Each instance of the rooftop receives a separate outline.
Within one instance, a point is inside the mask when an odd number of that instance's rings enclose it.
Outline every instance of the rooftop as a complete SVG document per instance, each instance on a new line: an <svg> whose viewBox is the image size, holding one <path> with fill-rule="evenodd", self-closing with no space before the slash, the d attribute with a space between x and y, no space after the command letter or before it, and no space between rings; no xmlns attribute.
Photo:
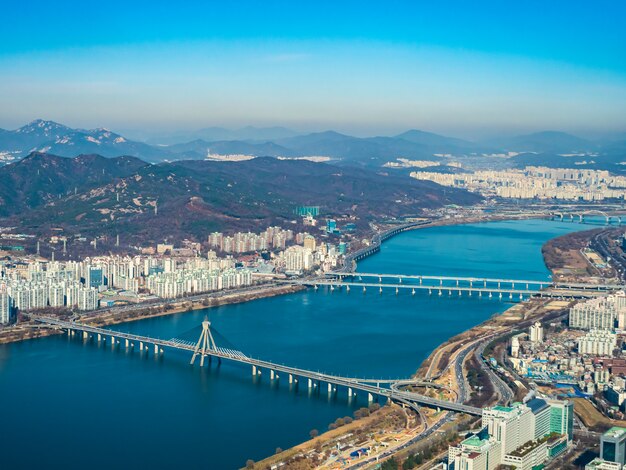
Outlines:
<svg viewBox="0 0 626 470"><path fill-rule="evenodd" d="M486 440L479 439L481 438L477 436L472 436L462 441L463 445L467 446L476 447L480 447Z"/></svg>
<svg viewBox="0 0 626 470"><path fill-rule="evenodd" d="M498 406L494 406L492 409L495 411L505 412L508 413L514 410L513 409L512 407L500 406L499 404Z"/></svg>
<svg viewBox="0 0 626 470"><path fill-rule="evenodd" d="M625 428L614 426L604 433L604 437L618 438L623 436L626 432L626 428Z"/></svg>

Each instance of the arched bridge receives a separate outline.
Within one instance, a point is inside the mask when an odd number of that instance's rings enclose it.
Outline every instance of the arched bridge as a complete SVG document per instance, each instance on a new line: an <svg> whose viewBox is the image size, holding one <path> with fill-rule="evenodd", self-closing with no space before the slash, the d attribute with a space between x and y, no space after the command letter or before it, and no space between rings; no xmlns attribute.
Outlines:
<svg viewBox="0 0 626 470"><path fill-rule="evenodd" d="M571 222L577 221L581 223L585 223L585 216L598 216L604 218L606 224L608 225L612 223L612 221L617 222L617 226L622 224L622 215L609 214L600 210L592 209L590 210L571 212L561 212L557 211L549 214L551 219L563 221L568 220Z"/></svg>

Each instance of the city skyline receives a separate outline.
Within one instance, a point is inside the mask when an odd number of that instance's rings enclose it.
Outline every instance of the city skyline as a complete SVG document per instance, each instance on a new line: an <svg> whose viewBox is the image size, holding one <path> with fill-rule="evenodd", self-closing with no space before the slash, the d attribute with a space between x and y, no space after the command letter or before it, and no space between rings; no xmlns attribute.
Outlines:
<svg viewBox="0 0 626 470"><path fill-rule="evenodd" d="M607 134L623 135L626 128L626 61L623 56L626 35L618 25L625 8L612 2L591 6L581 2L543 5L536 1L508 9L491 1L472 8L456 2L441 6L396 3L391 6L363 9L350 2L332 6L298 7L277 1L259 6L242 1L235 6L193 4L175 7L137 3L128 8L114 2L104 11L95 11L70 1L55 9L39 1L25 6L11 5L12 18L0 49L0 109L0 127L12 129L39 117L78 127L105 127L124 132L164 132L208 127L285 126L304 133L332 129L357 135L389 135L413 128L461 137L478 139L501 134L517 134L545 130L559 130L587 136Z"/></svg>

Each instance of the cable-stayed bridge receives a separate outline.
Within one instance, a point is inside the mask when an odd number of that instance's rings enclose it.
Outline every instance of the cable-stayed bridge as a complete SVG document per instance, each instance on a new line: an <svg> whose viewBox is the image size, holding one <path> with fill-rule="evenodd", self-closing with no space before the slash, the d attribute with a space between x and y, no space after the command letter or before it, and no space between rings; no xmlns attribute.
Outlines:
<svg viewBox="0 0 626 470"><path fill-rule="evenodd" d="M383 386L403 381L352 378L328 374L252 358L240 351L216 346L209 323L206 319L202 325L202 333L196 343L178 338L163 339L122 332L44 316L32 317L38 322L53 328L67 331L68 335L81 334L86 339L93 338L98 341L110 341L113 347L133 348L139 344L139 350L148 353L152 351L157 355L163 354L165 349L173 349L186 351L192 354L191 365L195 362L196 357L200 355L200 366L204 365L205 359L215 359L219 362L224 360L251 366L253 376L260 374L262 370L268 370L271 380L278 380L279 376L286 376L289 383L297 383L303 379L309 389L320 389L325 384L329 394L336 393L338 387L344 387L349 397L355 396L357 392L364 392L369 403L377 396L413 406L424 406L476 415L482 415L482 409L460 403L428 397L409 391L405 391L393 386L389 387Z"/></svg>

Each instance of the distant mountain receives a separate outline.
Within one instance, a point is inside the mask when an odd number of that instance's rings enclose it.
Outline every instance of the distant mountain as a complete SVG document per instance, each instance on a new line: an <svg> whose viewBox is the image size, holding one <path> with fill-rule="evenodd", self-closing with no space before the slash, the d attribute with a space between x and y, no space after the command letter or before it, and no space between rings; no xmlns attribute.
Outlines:
<svg viewBox="0 0 626 470"><path fill-rule="evenodd" d="M55 122L38 119L14 131L3 130L0 134L0 156L4 163L22 158L32 152L50 153L61 156L74 157L81 154L90 154L94 153L107 157L116 157L122 155L126 155L138 157L148 161L163 161L170 156L167 151L139 142L129 140L118 134L102 128L91 130L73 129Z"/></svg>
<svg viewBox="0 0 626 470"><path fill-rule="evenodd" d="M207 128L197 132L206 136L170 145L154 145L132 140L106 129L73 129L51 121L37 120L15 130L0 130L0 165L22 158L34 151L69 157L85 154L96 154L107 157L124 155L133 156L152 163L190 159L198 160L205 159L209 153L216 155L248 155L256 157L305 157L318 156L330 158L334 164L378 168L390 161L400 158L440 161L447 157L462 158L469 168L473 164L488 168L495 168L501 163L488 156L495 153L513 152L554 156L561 154L593 154L595 162L602 168L612 168L626 159L626 141L616 135L612 141L594 142L561 132L549 131L477 143L414 129L392 137L382 136L360 138L332 131L295 135L293 131L281 127L265 128L246 127L235 131L219 128ZM566 159L562 164L573 164ZM520 161L530 157L523 156ZM551 161L559 160L551 157Z"/></svg>
<svg viewBox="0 0 626 470"><path fill-rule="evenodd" d="M388 161L399 157L412 158L424 158L435 159L425 146L405 140L389 137L359 138L338 133L334 131L327 131L277 140L276 143L293 151L300 156L327 156L338 160L342 163L358 164L368 166L379 166Z"/></svg>
<svg viewBox="0 0 626 470"><path fill-rule="evenodd" d="M74 192L78 192L134 174L141 168L146 167L146 163L133 157L125 157L107 158L96 155L81 155L75 158L66 158L35 152L23 159L0 168L0 216L14 215L65 197Z"/></svg>
<svg viewBox="0 0 626 470"><path fill-rule="evenodd" d="M271 142L255 143L240 141L221 141L209 142L200 139L190 142L174 145L167 147L167 151L185 159L205 159L209 153L213 154L224 155L278 156L294 156L294 152L286 148Z"/></svg>
<svg viewBox="0 0 626 470"><path fill-rule="evenodd" d="M173 156L166 150L154 147L144 143L128 140L120 135L106 129L101 128L92 130L77 130L66 133L52 141L41 144L34 150L61 156L71 157L81 154L89 154L94 153L106 157L114 157L122 155L134 156L150 162L160 162Z"/></svg>
<svg viewBox="0 0 626 470"><path fill-rule="evenodd" d="M292 130L282 127L260 127L249 126L239 129L228 129L220 127L210 127L188 132L181 132L169 134L165 134L159 137L155 137L148 139L148 143L157 144L173 145L195 140L214 141L251 141L255 142L264 141L268 141L290 137L297 135L298 133Z"/></svg>
<svg viewBox="0 0 626 470"><path fill-rule="evenodd" d="M456 138L447 137L433 133L412 129L394 137L400 139L430 147L440 148L441 150L455 148L462 148L469 149L477 147L478 144L468 141Z"/></svg>
<svg viewBox="0 0 626 470"><path fill-rule="evenodd" d="M50 121L46 121L39 119L17 129L12 131L0 129L0 156L3 162L9 162L21 158L37 148L42 143L57 139L62 135L72 130L63 125Z"/></svg>
<svg viewBox="0 0 626 470"><path fill-rule="evenodd" d="M597 151L600 147L592 142L564 132L552 131L546 131L508 138L493 139L488 143L509 151L520 152L551 153L573 153Z"/></svg>
<svg viewBox="0 0 626 470"><path fill-rule="evenodd" d="M37 154L20 162L0 168L0 181L13 180L18 169L21 175L38 172L40 180L34 181L26 192L47 194L33 202L14 184L21 206L6 223L16 224L34 233L47 233L51 227L61 227L68 233L122 235L125 239L143 243L171 238L194 237L201 240L212 230L235 229L247 230L294 219L293 210L297 205L318 205L326 216L356 215L365 227L372 219L421 214L424 208L433 208L448 204L474 204L482 199L474 194L395 174L384 174L363 168L338 168L332 165L305 161L262 158L232 163L205 161L183 161L146 166L135 160L130 160L136 167L125 167L121 174L128 171L133 174L119 177L113 174L94 186L89 182L88 189L74 193L72 181L49 187L59 174L76 172L76 168L64 168L67 164L85 167L82 174L97 175L102 165L115 160L97 159L88 162L84 158L72 160ZM158 214L154 209L158 204Z"/></svg>

